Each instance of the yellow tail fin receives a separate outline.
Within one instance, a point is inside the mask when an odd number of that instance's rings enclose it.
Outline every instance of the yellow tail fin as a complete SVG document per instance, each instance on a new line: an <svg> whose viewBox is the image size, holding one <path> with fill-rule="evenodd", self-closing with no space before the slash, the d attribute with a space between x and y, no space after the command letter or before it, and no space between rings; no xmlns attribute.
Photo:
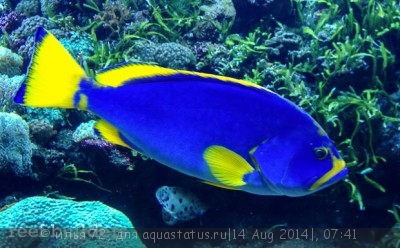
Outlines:
<svg viewBox="0 0 400 248"><path fill-rule="evenodd" d="M79 89L79 85L82 80L87 77L84 71L57 39L43 28L39 27L35 36L35 51L30 63L29 69L24 83L19 90L15 98L15 102L34 107L54 107L69 108L80 107L79 97L74 96Z"/></svg>

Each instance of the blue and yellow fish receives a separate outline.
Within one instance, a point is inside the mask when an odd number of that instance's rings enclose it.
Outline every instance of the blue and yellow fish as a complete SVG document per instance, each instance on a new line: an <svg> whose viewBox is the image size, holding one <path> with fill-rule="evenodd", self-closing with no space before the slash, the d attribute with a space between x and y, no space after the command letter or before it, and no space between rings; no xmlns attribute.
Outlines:
<svg viewBox="0 0 400 248"><path fill-rule="evenodd" d="M28 106L45 107L75 108L90 111L102 118L94 125L103 138L112 143L127 147L146 155L167 166L188 175L198 178L211 185L263 195L303 196L317 191L331 185L346 176L347 170L333 143L321 127L306 113L293 103L266 89L245 81L226 77L181 70L174 70L151 65L126 64L101 71L93 78L88 77L84 71L53 35L40 27L35 34L35 50L25 82L18 91L14 101Z"/></svg>

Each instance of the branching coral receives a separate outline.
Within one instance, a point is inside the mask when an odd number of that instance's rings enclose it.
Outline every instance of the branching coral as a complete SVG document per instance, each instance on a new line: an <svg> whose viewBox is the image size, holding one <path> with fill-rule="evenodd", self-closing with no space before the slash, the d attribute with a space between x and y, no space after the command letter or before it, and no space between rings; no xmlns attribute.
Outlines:
<svg viewBox="0 0 400 248"><path fill-rule="evenodd" d="M21 74L21 66L22 68L23 61L22 57L12 52L10 49L3 47L0 46L0 74L2 74L6 75L10 77Z"/></svg>
<svg viewBox="0 0 400 248"><path fill-rule="evenodd" d="M24 15L20 13L13 11L10 12L1 16L0 17L0 29L8 32L19 26L23 19Z"/></svg>
<svg viewBox="0 0 400 248"><path fill-rule="evenodd" d="M108 31L105 33L109 33L108 38L111 38L112 36L116 36L120 37L122 33L123 25L133 19L133 11L127 5L120 1L107 1L103 5L103 10L94 16L94 21L102 24L102 27Z"/></svg>

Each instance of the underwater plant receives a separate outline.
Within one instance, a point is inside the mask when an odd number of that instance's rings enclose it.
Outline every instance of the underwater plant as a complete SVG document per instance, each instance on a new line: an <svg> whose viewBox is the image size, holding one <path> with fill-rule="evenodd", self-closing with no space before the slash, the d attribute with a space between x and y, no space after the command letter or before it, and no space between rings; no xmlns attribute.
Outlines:
<svg viewBox="0 0 400 248"><path fill-rule="evenodd" d="M102 187L102 184L99 178L95 172L87 170L83 170L77 169L76 165L71 164L67 165L66 165L60 169L57 173L56 177L64 180L78 182L83 182L94 186L97 188L107 192L111 192L111 191ZM79 176L81 175L88 175L95 179L96 179L97 182L93 182L89 179L85 179Z"/></svg>
<svg viewBox="0 0 400 248"><path fill-rule="evenodd" d="M238 77L242 77L248 73L253 73L254 77L259 75L256 67L253 67L253 63L252 59L254 59L259 55L265 55L266 47L262 43L272 35L270 33L263 31L259 28L256 28L253 32L249 32L245 38L238 34L231 34L226 37L225 42L227 48L224 52L220 49L215 49L211 46L209 46L207 58L209 59L208 63L212 64L216 54L221 52L225 54L225 58L219 61L214 71L221 75L226 75ZM251 82L260 83L260 80L248 76L244 77Z"/></svg>
<svg viewBox="0 0 400 248"><path fill-rule="evenodd" d="M171 40L179 38L180 34L192 29L199 20L200 12L200 4L203 2L199 0L192 1L178 0L169 1L161 0L146 0L152 11L152 18L154 18L154 22L161 28L160 32Z"/></svg>
<svg viewBox="0 0 400 248"><path fill-rule="evenodd" d="M307 1L293 0L292 4L299 18L299 25L308 41L308 47L307 56L310 62L302 62L295 65L295 70L300 73L306 72L317 83L313 91L319 95L308 104L319 123L324 123L324 127L331 133L335 134L334 139L338 141L340 151L351 171L350 176L346 181L350 190L350 199L359 204L360 209L364 209L361 194L356 185L350 181L356 177L360 177L379 191L385 192L385 188L379 183L371 179L367 174L379 169L386 159L376 153L379 135L379 127L384 126L391 122L400 122L398 114L399 104L392 100L387 90L392 87L387 75L394 73L396 46L400 37L400 10L398 1L375 1L371 0L363 1L352 0L336 1L327 0L317 1ZM362 78L356 77L360 74L366 75ZM382 103L387 103L383 111ZM287 82L283 87L287 88Z"/></svg>

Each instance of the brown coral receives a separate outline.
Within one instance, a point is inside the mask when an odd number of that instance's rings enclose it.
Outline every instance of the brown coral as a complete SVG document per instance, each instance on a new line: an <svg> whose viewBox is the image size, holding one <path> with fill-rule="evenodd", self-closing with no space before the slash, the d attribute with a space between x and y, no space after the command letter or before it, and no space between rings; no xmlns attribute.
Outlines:
<svg viewBox="0 0 400 248"><path fill-rule="evenodd" d="M111 31L108 38L114 35L119 36L122 30L124 24L129 21L133 18L133 12L130 7L127 6L123 3L119 1L107 1L103 6L103 11L100 13L95 15L94 18L95 21L98 21L103 23L102 27Z"/></svg>
<svg viewBox="0 0 400 248"><path fill-rule="evenodd" d="M29 125L30 135L32 140L36 143L40 145L46 145L50 140L50 139L58 132L53 129L53 126L45 122L38 120L34 120L29 123Z"/></svg>

